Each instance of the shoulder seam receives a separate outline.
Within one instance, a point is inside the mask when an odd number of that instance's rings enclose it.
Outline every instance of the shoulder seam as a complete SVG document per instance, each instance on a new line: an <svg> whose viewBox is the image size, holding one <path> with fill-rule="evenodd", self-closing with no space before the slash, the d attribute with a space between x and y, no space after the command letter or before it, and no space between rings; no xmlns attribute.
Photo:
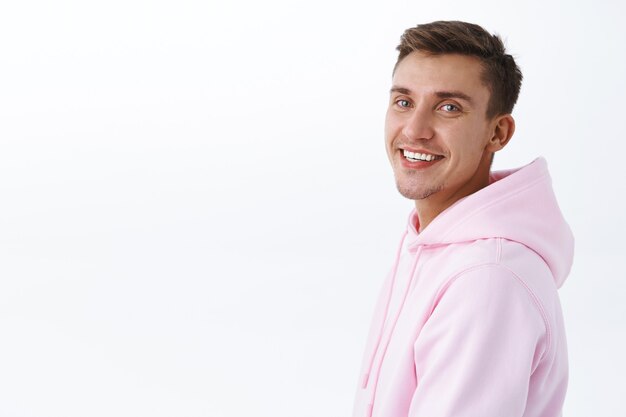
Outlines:
<svg viewBox="0 0 626 417"><path fill-rule="evenodd" d="M536 294L532 290L524 281L521 277L508 267L498 263L487 262L470 267L456 273L450 277L438 291L430 310L429 315L433 313L441 297L456 280L466 273L480 269L490 267L495 267L503 269L510 273L520 285L524 288L531 298L540 315L543 322L546 333L546 347L542 353L542 358L550 350L552 343L552 334L547 315L543 306Z"/></svg>

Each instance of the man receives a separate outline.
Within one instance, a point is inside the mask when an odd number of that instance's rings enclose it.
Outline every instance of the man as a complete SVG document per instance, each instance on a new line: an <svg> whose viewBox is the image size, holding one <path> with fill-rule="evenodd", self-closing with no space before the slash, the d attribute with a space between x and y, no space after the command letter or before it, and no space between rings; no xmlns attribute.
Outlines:
<svg viewBox="0 0 626 417"><path fill-rule="evenodd" d="M568 276L573 256L573 237L557 206L545 160L540 158L520 169L490 173L493 154L507 145L516 127L511 113L519 93L522 75L513 58L505 52L501 39L476 25L462 22L434 22L406 30L401 39L398 59L393 74L385 126L386 148L400 194L415 201L393 268L384 284L374 314L355 403L354 417L560 417L568 379L566 338L557 290Z"/></svg>

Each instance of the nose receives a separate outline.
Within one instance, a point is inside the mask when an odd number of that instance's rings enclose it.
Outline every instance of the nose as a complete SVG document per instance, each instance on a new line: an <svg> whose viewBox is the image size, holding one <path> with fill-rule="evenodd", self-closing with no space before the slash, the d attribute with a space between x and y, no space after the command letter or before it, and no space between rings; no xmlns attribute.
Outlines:
<svg viewBox="0 0 626 417"><path fill-rule="evenodd" d="M431 109L430 109L425 106L415 106L409 116L405 121L402 132L405 137L410 140L416 140L431 139L434 134L432 115Z"/></svg>

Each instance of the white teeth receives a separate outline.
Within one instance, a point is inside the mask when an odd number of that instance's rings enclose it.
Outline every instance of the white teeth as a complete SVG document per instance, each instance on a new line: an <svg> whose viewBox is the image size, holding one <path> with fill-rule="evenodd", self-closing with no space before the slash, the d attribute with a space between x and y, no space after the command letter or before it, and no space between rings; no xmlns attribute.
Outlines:
<svg viewBox="0 0 626 417"><path fill-rule="evenodd" d="M403 155L408 159L414 161L420 160L421 161L425 161L429 162L436 159L436 156L434 155L422 153L416 153L405 150L403 150Z"/></svg>

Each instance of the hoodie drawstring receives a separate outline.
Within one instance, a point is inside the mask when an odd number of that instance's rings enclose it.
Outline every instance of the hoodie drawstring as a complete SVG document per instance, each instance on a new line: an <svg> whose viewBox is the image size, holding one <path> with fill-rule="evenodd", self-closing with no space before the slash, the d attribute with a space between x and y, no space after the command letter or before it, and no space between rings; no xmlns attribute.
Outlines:
<svg viewBox="0 0 626 417"><path fill-rule="evenodd" d="M404 241L409 231L405 231L402 236L396 255L392 271L392 276L387 297L384 315L378 333L377 341L370 354L369 360L368 371L363 376L361 386L362 390L366 388L368 384L370 374L373 367L373 362L378 351L388 314L396 278L399 261L402 251Z"/></svg>
<svg viewBox="0 0 626 417"><path fill-rule="evenodd" d="M382 354L376 368L375 378L373 382L373 389L367 409L367 417L371 417L373 411L373 407L376 394L379 376L383 361L397 323L402 312L407 298L414 281L416 268L422 247L420 244L417 248L409 277L407 281L407 285L404 291L402 301L391 324L390 335L383 349ZM362 387L364 389L368 386L369 378L374 367L374 360L379 350L385 328L385 324L390 307L401 252L407 232L405 232L401 240L393 270L393 275L389 293L387 297L385 313L378 336L376 346L371 354L368 372L363 376Z"/></svg>

